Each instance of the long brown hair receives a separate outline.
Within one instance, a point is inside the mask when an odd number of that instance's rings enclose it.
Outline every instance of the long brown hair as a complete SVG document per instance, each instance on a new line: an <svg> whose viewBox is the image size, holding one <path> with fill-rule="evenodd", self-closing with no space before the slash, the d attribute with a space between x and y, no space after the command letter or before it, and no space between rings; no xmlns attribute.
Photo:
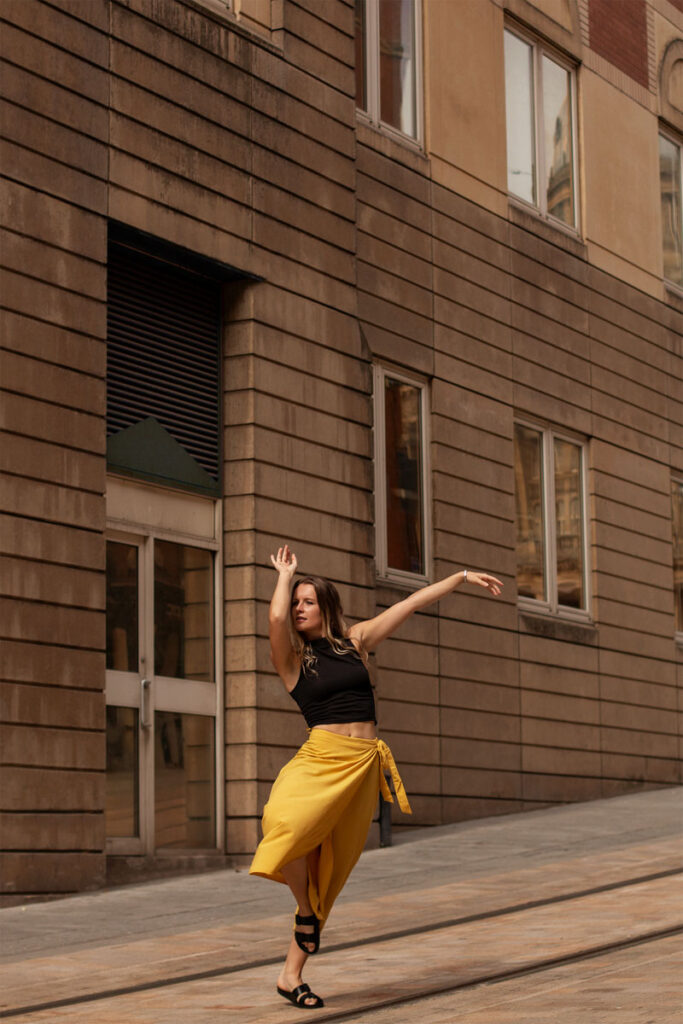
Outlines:
<svg viewBox="0 0 683 1024"><path fill-rule="evenodd" d="M327 639L336 653L341 655L354 654L365 661L364 652L359 652L353 643L345 643L348 631L339 594L336 587L329 581L319 576L309 575L296 581L292 591L292 600L300 584L309 584L313 586L321 613L323 637ZM293 647L300 659L305 674L317 674L315 667L316 658L310 643L293 628Z"/></svg>

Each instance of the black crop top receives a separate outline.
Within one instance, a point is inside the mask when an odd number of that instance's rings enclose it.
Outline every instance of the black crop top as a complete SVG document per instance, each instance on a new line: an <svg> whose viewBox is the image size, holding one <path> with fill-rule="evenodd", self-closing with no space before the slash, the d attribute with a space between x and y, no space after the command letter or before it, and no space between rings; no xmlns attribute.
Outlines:
<svg viewBox="0 0 683 1024"><path fill-rule="evenodd" d="M315 668L317 675L310 668L306 675L302 667L297 684L290 693L303 712L308 727L333 723L337 724L372 721L376 723L374 696L367 668L349 640L341 642L349 646L350 654L338 654L325 637L309 641L316 658Z"/></svg>

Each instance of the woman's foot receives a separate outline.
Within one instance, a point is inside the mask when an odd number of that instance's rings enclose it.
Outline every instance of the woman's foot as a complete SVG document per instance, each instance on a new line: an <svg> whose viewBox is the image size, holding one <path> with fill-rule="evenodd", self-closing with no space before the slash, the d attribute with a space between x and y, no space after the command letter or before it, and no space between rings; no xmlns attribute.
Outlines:
<svg viewBox="0 0 683 1024"><path fill-rule="evenodd" d="M322 999L311 991L309 986L302 982L301 975L297 978L286 977L283 972L278 979L277 984L277 990L279 994L297 1006L311 1009L324 1007L324 1003Z"/></svg>

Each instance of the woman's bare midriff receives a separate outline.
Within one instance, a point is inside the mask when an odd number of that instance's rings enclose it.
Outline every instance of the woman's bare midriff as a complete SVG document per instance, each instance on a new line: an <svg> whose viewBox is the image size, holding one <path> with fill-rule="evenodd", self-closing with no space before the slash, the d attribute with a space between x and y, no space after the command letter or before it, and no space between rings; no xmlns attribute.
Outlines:
<svg viewBox="0 0 683 1024"><path fill-rule="evenodd" d="M321 724L313 727L314 729L318 728L352 738L373 739L377 738L377 730L374 722L370 722L339 723Z"/></svg>

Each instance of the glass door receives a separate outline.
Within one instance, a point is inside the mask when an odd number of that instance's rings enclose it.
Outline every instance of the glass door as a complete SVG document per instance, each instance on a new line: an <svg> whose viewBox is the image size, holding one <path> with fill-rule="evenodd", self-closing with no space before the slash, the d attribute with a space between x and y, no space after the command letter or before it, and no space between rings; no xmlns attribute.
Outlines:
<svg viewBox="0 0 683 1024"><path fill-rule="evenodd" d="M137 538L107 540L106 589L106 740L105 829L108 845L113 852L143 853L140 806L141 802L141 675L143 636L142 628L141 543Z"/></svg>
<svg viewBox="0 0 683 1024"><path fill-rule="evenodd" d="M217 848L216 780L216 754L217 692L216 677L215 552L210 548L165 537L112 532L107 543L107 733L106 820L107 848L112 853L145 853L172 848L187 850Z"/></svg>
<svg viewBox="0 0 683 1024"><path fill-rule="evenodd" d="M213 551L159 539L154 542L153 586L154 590L154 673L149 684L149 703L154 739L154 820L155 848L210 848L216 846L215 793L214 777L216 696L215 673Z"/></svg>

